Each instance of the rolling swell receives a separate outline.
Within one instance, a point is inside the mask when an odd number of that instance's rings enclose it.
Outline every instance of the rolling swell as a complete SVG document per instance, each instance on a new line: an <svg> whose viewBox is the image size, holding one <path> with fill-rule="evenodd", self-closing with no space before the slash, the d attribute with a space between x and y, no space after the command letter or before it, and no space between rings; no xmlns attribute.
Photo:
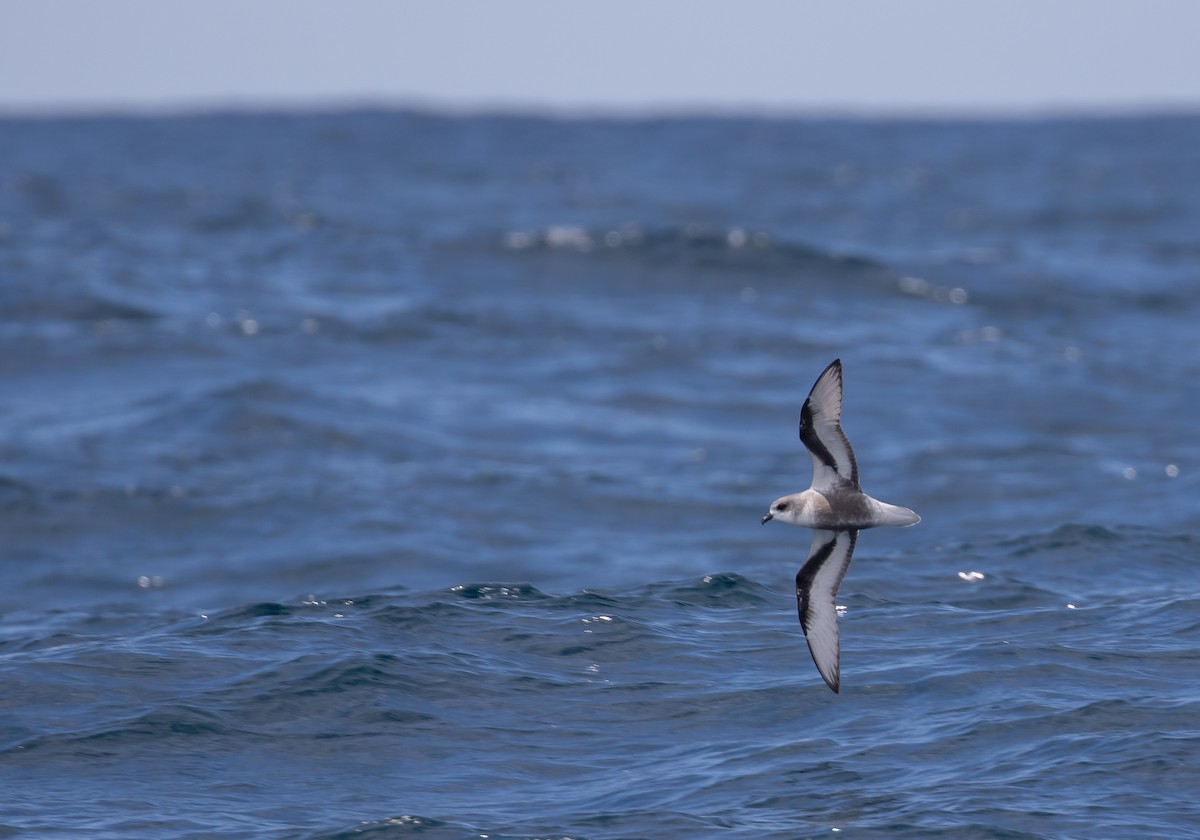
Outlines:
<svg viewBox="0 0 1200 840"><path fill-rule="evenodd" d="M421 807L352 824L380 833L495 831L510 837L544 836L551 826L572 826L569 836L624 837L651 819L664 830L731 831L740 836L817 836L840 824L849 809L862 831L917 837L938 830L927 803L940 801L969 836L1040 836L1047 823L1068 834L1101 819L1109 828L1165 827L1171 819L1107 806L1106 778L1152 789L1195 748L1196 699L1170 675L1195 657L1155 639L1198 633L1193 596L1178 592L1151 602L1121 594L1067 608L1064 580L1039 587L1007 578L1003 568L1018 558L1066 545L1085 555L1099 542L1131 539L1104 529L1074 528L975 543L969 554L988 572L970 582L953 573L922 574L900 591L885 585L902 560L859 559L844 594L843 661L859 713L847 719L826 694L816 692L786 575L767 585L738 574L720 574L617 591L550 594L529 584L475 583L434 591L253 604L202 617L180 616L136 628L113 647L81 628L61 628L50 647L7 652L6 661L28 663L11 699L20 723L5 734L5 762L50 767L81 760L114 773L127 757L153 745L168 765L223 766L207 797L263 789L263 780L227 761L238 754L289 758L283 784L303 788L305 768L330 759L360 764L363 749L386 751L390 761L371 787ZM1076 815L1038 816L1048 798L1095 785L1095 799ZM49 683L68 686L83 674L102 692L84 697L67 690L34 703L23 691ZM920 719L928 696L953 697L936 719ZM1132 539L1168 551L1177 539L1138 532ZM812 787L842 790L836 805L811 801ZM353 830L333 817L315 837ZM457 791L470 788L473 804L464 812ZM465 750L479 758L464 768L458 758ZM513 784L527 791L521 803L511 800ZM1153 737L1138 725L1145 718L1161 733ZM628 741L640 748L616 759Z"/></svg>

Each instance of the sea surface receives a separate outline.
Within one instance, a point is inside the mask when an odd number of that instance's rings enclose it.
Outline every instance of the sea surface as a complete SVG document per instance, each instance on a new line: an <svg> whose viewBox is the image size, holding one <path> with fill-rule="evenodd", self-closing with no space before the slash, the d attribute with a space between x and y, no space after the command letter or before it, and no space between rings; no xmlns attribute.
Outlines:
<svg viewBox="0 0 1200 840"><path fill-rule="evenodd" d="M969 121L739 118L601 119L357 111L0 119L0 837L199 838L980 838L1200 838L1200 116ZM793 579L808 550L809 531L760 520L773 498L808 487L812 463L796 437L800 405L818 374L835 357L845 365L845 429L856 450L864 491L922 514L918 527L864 531L840 593L842 693L821 683L797 621Z"/></svg>

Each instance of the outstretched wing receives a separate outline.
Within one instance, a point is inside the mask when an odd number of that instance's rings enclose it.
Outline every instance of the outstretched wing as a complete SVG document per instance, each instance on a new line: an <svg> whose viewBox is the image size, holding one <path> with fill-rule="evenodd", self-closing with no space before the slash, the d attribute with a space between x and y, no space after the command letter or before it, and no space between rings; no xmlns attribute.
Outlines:
<svg viewBox="0 0 1200 840"><path fill-rule="evenodd" d="M826 683L836 694L840 690L840 647L835 598L852 558L858 530L834 531L814 529L808 558L796 576L796 585L799 617L813 660Z"/></svg>
<svg viewBox="0 0 1200 840"><path fill-rule="evenodd" d="M812 488L819 491L850 485L857 490L859 486L857 465L852 448L840 425L842 405L842 370L839 358L827 366L814 385L802 408L799 433L800 438L812 456L814 470Z"/></svg>

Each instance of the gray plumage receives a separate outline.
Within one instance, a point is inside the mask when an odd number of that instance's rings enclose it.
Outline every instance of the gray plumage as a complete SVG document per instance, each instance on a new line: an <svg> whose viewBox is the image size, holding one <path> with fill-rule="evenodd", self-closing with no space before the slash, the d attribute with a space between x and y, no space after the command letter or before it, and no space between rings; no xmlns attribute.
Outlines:
<svg viewBox="0 0 1200 840"><path fill-rule="evenodd" d="M802 408L799 435L813 459L813 477L810 489L776 499L761 523L775 520L813 529L813 539L807 559L796 577L797 606L801 625L818 671L834 693L840 691L840 649L835 598L850 563L859 530L886 525L905 526L917 524L921 518L910 509L882 502L860 491L857 461L840 423L842 407L842 369L840 360L834 360L817 379Z"/></svg>

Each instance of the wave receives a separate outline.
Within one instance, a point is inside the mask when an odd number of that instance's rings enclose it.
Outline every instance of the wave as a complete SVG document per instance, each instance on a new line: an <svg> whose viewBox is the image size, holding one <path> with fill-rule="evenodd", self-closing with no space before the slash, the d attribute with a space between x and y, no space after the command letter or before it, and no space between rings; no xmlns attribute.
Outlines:
<svg viewBox="0 0 1200 840"><path fill-rule="evenodd" d="M10 332L20 329L23 334L38 334L39 326L44 333L46 323L67 322L97 330L105 322L128 322L143 323L161 319L162 313L147 303L124 300L116 292L90 289L84 284L55 292L54 288L40 282L10 287L6 294L0 295L0 303L6 314L5 331Z"/></svg>
<svg viewBox="0 0 1200 840"><path fill-rule="evenodd" d="M1100 764L1119 778L1146 778L1183 760L1194 745L1195 697L1162 678L1190 661L1196 602L1161 604L1138 616L1137 605L1050 608L1051 590L1019 582L920 573L921 601L906 588L848 595L842 627L844 695L831 696L811 669L787 582L764 583L736 573L663 581L612 591L572 590L558 594L524 582L481 581L440 589L254 602L199 616L167 612L148 625L138 606L128 607L134 626L109 616L107 636L84 633L87 615L54 619L55 646L25 646L0 653L15 711L1 752L10 766L110 767L153 749L166 767L192 766L199 756L283 755L304 777L329 760L374 766L385 778L360 780L371 792L394 785L403 795L394 818L359 811L353 825L385 833L457 831L465 825L510 836L545 836L556 823L572 836L610 836L640 822L665 829L692 813L701 832L726 819L743 836L804 836L850 820L915 837L938 827L931 804L949 784L965 802L986 795L994 814L974 818L982 826L1019 823L1029 795L1051 779L1082 785ZM1036 544L1074 537L1111 545L1121 530L1073 526L1045 534L987 540L1005 558ZM996 585L1016 598L939 603L940 588L975 592ZM55 690L76 671L106 689L100 698ZM895 571L869 555L858 561L861 582L881 582ZM480 796L478 815L438 794L467 784ZM332 813L309 836L340 836L351 829ZM252 773L228 769L220 783L259 786ZM1088 818L1112 826L1122 819L1116 811L1092 811ZM872 796L857 797L858 781L877 775ZM795 810L816 795L825 810ZM493 791L482 780L506 779L506 789ZM26 632L38 632L36 617L24 616ZM512 801L512 789L538 800ZM1143 645L1162 633L1160 648Z"/></svg>
<svg viewBox="0 0 1200 840"><path fill-rule="evenodd" d="M607 272L601 288L622 288L633 282L647 289L642 272L653 272L655 279L647 288L662 289L675 285L693 292L736 281L753 292L754 283L793 280L844 282L886 279L896 282L887 265L865 254L790 240L777 234L734 227L723 229L691 225L669 228L628 225L612 228L592 228L570 225L552 225L545 228L507 231L498 240L481 237L460 242L455 250L516 258L523 266L556 265L565 260L577 266L603 266ZM560 282L573 283L565 276Z"/></svg>
<svg viewBox="0 0 1200 840"><path fill-rule="evenodd" d="M632 223L613 228L591 228L562 224L538 229L508 231L501 239L504 248L511 251L559 251L602 254L639 253L661 257L670 260L689 254L701 259L725 257L768 258L797 263L807 262L868 267L880 265L875 259L854 252L820 248L782 238L762 230L754 231L739 227L722 229L693 224L673 228L665 227L644 228Z"/></svg>

